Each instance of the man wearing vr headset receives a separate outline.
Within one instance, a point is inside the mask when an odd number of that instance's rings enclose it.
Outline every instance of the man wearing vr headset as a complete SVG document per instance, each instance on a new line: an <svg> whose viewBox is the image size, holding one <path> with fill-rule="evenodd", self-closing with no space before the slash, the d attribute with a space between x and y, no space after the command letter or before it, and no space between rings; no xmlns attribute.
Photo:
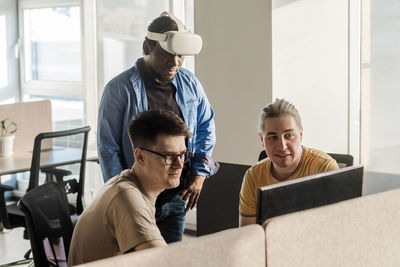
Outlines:
<svg viewBox="0 0 400 267"><path fill-rule="evenodd" d="M98 144L99 158L104 180L107 180L133 165L134 160L127 129L130 119L145 110L165 109L173 112L185 121L193 137L186 140L188 150L192 151L194 155L183 170L179 187L166 190L158 196L156 206L156 214L157 224L163 237L167 243L178 241L182 239L186 211L194 207L197 202L205 178L215 173L220 166L210 158L215 144L215 135L214 112L198 79L188 70L181 68L185 55L193 55L198 53L202 46L201 37L190 32L176 17L169 13L164 12L149 25L147 35L143 43L143 58L138 59L135 65L112 79L105 87L99 107L98 128ZM159 151L163 153L168 151Z"/></svg>

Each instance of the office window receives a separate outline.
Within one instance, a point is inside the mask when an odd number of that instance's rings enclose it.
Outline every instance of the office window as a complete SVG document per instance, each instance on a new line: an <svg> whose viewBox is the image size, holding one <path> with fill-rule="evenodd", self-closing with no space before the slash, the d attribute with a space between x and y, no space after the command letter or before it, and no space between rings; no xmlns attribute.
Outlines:
<svg viewBox="0 0 400 267"><path fill-rule="evenodd" d="M6 48L7 50L6 31L5 15L0 15L0 65L4 67L0 67L0 88L6 87L8 84L7 60L7 53Z"/></svg>
<svg viewBox="0 0 400 267"><path fill-rule="evenodd" d="M361 94L362 98L361 105L362 117L361 140L361 160L365 166L367 182L365 190L369 193L380 191L395 187L400 187L400 124L400 107L399 103L400 95L399 85L400 81L400 52L398 48L400 44L400 1L393 1L362 0L362 16L361 31L362 35L361 50Z"/></svg>
<svg viewBox="0 0 400 267"><path fill-rule="evenodd" d="M48 4L42 1L20 1L19 16L20 23L21 79L21 86L24 94L53 96L60 97L82 97L82 63L80 9L79 2L67 2L53 1Z"/></svg>
<svg viewBox="0 0 400 267"><path fill-rule="evenodd" d="M53 130L60 130L78 127L83 125L84 117L84 101L85 93L83 88L84 78L82 69L83 45L80 1L61 1L19 0L19 29L21 97L23 101L32 101L42 99L50 99L52 104Z"/></svg>
<svg viewBox="0 0 400 267"><path fill-rule="evenodd" d="M46 81L81 81L81 58L80 35L80 18L79 7L75 6L67 6L69 7L38 8L24 9L24 32L25 70L25 81L39 80Z"/></svg>

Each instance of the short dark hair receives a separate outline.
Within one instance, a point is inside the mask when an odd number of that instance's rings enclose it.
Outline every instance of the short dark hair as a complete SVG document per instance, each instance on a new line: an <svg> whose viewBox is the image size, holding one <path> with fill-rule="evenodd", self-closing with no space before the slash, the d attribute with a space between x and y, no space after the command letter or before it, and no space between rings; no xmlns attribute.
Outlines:
<svg viewBox="0 0 400 267"><path fill-rule="evenodd" d="M160 16L153 20L148 27L148 31L150 32L159 33L163 33L169 31L178 31L178 26L176 22L168 16ZM157 43L157 41L151 40L146 37L145 39L151 47L154 47Z"/></svg>
<svg viewBox="0 0 400 267"><path fill-rule="evenodd" d="M150 146L155 144L157 136L161 135L174 136L179 136L190 137L191 135L190 131L185 123L182 119L172 112L167 110L151 110L149 111L145 111L140 113L130 121L128 128L128 133L133 147L145 147Z"/></svg>

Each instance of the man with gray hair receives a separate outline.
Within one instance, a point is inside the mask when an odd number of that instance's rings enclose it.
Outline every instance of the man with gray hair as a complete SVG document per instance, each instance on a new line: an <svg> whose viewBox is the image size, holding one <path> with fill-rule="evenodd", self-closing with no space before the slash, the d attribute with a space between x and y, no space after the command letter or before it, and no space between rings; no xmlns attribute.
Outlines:
<svg viewBox="0 0 400 267"><path fill-rule="evenodd" d="M274 102L268 105L262 110L260 118L259 133L262 145L268 157L260 161L249 169L245 174L240 194L239 213L239 225L242 226L256 223L257 189L260 187L311 175L328 171L335 170L339 168L335 160L325 153L315 149L303 147L301 144L303 132L300 115L294 105L283 99L276 99Z"/></svg>

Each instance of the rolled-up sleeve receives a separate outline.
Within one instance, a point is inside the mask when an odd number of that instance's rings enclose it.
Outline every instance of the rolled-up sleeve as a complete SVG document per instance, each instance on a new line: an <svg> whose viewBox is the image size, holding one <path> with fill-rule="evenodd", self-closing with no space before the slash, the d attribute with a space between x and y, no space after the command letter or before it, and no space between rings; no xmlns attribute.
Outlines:
<svg viewBox="0 0 400 267"><path fill-rule="evenodd" d="M197 116L196 131L196 135L194 141L194 155L192 169L194 174L199 175L205 176L207 177L216 173L220 165L212 159L211 156L216 141L215 128L214 115L214 111L211 106L209 102L202 86L196 78L196 86L198 95Z"/></svg>

